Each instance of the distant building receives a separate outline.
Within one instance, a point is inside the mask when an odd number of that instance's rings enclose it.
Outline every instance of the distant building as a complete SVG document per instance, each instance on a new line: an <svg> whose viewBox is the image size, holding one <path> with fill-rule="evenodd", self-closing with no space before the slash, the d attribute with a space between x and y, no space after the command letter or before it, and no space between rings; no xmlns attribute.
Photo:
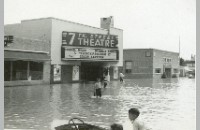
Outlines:
<svg viewBox="0 0 200 130"><path fill-rule="evenodd" d="M174 77L178 77L179 73L179 53L161 50L155 49L124 49L124 66L123 70L126 76L124 77L127 78L161 78L164 72L168 78Z"/></svg>
<svg viewBox="0 0 200 130"><path fill-rule="evenodd" d="M187 60L184 62L185 66L187 66L189 69L194 70L195 70L195 61L193 60Z"/></svg>
<svg viewBox="0 0 200 130"><path fill-rule="evenodd" d="M195 76L195 56L192 55L191 58L191 60L187 60L184 62L185 66L184 68L186 73L186 76L189 76L190 74L194 76Z"/></svg>
<svg viewBox="0 0 200 130"><path fill-rule="evenodd" d="M191 59L189 60L185 60L183 64L185 65L181 66L180 71L180 77L190 76L188 75L193 74L191 75L195 76L195 55L191 55Z"/></svg>
<svg viewBox="0 0 200 130"><path fill-rule="evenodd" d="M51 18L46 18L27 20L20 21L21 23L5 25L4 28L5 36L13 36L14 40L11 44L9 39L5 43L4 52L5 66L5 70L4 74L5 78L5 84L13 83L14 84L28 84L41 83L45 80L45 83L66 83L71 82L92 81L96 80L97 77L102 78L105 72L109 80L118 79L118 69L123 67L123 29L113 28L114 24L113 17L103 18L101 20L101 28L91 26L60 19L49 17Z"/></svg>

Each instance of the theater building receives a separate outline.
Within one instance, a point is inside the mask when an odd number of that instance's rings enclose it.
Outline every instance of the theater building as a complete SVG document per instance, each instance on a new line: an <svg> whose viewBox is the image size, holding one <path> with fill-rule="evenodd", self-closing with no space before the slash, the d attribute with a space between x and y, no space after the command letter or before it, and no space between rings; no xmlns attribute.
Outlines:
<svg viewBox="0 0 200 130"><path fill-rule="evenodd" d="M165 73L167 78L175 77L179 77L179 53L162 50L154 49L124 49L124 59L123 57L124 62L124 66L123 70L126 76L124 77L127 78L152 78L158 79L161 78L164 73Z"/></svg>
<svg viewBox="0 0 200 130"><path fill-rule="evenodd" d="M24 20L17 24L5 25L5 35L11 35L15 38L35 39L45 42L45 54L48 54L49 58L49 64L50 66L48 72L43 75L50 83L66 83L70 82L93 81L97 78L101 78L104 74L108 80L113 80L118 79L118 74L123 65L123 30L114 27L114 22L112 16L107 18L100 18L100 28L60 19L54 18L45 18L28 20ZM25 49L26 51L30 51L32 47L28 46L30 47ZM10 43L10 48L12 45ZM24 49L20 48L22 50Z"/></svg>

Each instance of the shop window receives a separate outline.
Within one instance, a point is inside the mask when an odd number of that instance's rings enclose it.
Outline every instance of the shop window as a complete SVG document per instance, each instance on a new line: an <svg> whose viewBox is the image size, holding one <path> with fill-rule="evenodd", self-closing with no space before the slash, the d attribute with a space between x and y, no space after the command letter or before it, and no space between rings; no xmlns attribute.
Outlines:
<svg viewBox="0 0 200 130"><path fill-rule="evenodd" d="M151 55L150 51L146 51L145 54L146 57L151 57Z"/></svg>
<svg viewBox="0 0 200 130"><path fill-rule="evenodd" d="M42 80L43 78L43 63L41 62L36 62L30 61L29 66L30 64L30 73L29 71L31 78L31 80Z"/></svg>
<svg viewBox="0 0 200 130"><path fill-rule="evenodd" d="M161 69L160 68L156 68L155 71L155 73L161 73Z"/></svg>
<svg viewBox="0 0 200 130"><path fill-rule="evenodd" d="M13 69L12 76L12 80L27 80L27 76L28 68L27 70L28 66L28 62L26 61L13 61Z"/></svg>
<svg viewBox="0 0 200 130"><path fill-rule="evenodd" d="M131 73L132 71L132 61L126 61L125 64L125 72L127 73Z"/></svg>
<svg viewBox="0 0 200 130"><path fill-rule="evenodd" d="M174 69L174 73L178 73L178 69Z"/></svg>
<svg viewBox="0 0 200 130"><path fill-rule="evenodd" d="M10 81L11 77L11 61L4 61L4 81Z"/></svg>

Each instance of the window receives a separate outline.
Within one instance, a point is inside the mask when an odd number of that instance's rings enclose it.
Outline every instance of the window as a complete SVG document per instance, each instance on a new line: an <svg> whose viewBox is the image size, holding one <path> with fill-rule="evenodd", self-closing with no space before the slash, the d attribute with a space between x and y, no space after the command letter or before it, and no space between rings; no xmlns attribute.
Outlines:
<svg viewBox="0 0 200 130"><path fill-rule="evenodd" d="M164 62L170 63L172 60L171 58L163 58Z"/></svg>
<svg viewBox="0 0 200 130"><path fill-rule="evenodd" d="M174 73L178 73L178 69L174 69Z"/></svg>
<svg viewBox="0 0 200 130"><path fill-rule="evenodd" d="M146 51L145 54L146 57L151 57L151 53L148 51Z"/></svg>
<svg viewBox="0 0 200 130"><path fill-rule="evenodd" d="M131 73L132 71L132 61L126 61L125 64L125 72L127 73Z"/></svg>
<svg viewBox="0 0 200 130"><path fill-rule="evenodd" d="M155 71L155 73L161 73L161 68L156 68Z"/></svg>
<svg viewBox="0 0 200 130"><path fill-rule="evenodd" d="M30 61L30 72L31 80L42 80L43 78L43 63L42 62L38 62Z"/></svg>
<svg viewBox="0 0 200 130"><path fill-rule="evenodd" d="M26 61L22 61L18 60L20 61L13 61L12 80L27 80L27 74L28 62Z"/></svg>
<svg viewBox="0 0 200 130"><path fill-rule="evenodd" d="M4 61L4 81L10 81L11 77L11 61Z"/></svg>
<svg viewBox="0 0 200 130"><path fill-rule="evenodd" d="M166 57L164 61L167 62L167 58Z"/></svg>
<svg viewBox="0 0 200 130"><path fill-rule="evenodd" d="M169 58L168 57L167 62L171 62L171 59Z"/></svg>

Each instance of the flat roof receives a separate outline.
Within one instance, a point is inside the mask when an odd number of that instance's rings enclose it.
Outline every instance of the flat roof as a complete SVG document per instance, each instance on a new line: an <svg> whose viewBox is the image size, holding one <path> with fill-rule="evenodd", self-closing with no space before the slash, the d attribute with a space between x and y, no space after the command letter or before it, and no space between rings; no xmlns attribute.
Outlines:
<svg viewBox="0 0 200 130"><path fill-rule="evenodd" d="M48 54L42 53L31 52L25 51L27 52L23 51L24 52L20 51L16 51L4 50L4 59L11 59L24 60L28 60L41 61L50 60L50 56Z"/></svg>
<svg viewBox="0 0 200 130"><path fill-rule="evenodd" d="M48 19L52 19L65 22L76 24L89 27L103 30L107 30L107 29L96 27L84 24L80 23L67 20L57 18L51 17L47 17L45 18L39 18L33 19L21 20L21 22L31 21L38 20ZM115 27L111 27L111 28L121 30L123 31L123 29L120 29Z"/></svg>
<svg viewBox="0 0 200 130"><path fill-rule="evenodd" d="M166 50L151 48L127 48L122 50L154 50L166 52L175 53L179 54L179 52L175 52Z"/></svg>

